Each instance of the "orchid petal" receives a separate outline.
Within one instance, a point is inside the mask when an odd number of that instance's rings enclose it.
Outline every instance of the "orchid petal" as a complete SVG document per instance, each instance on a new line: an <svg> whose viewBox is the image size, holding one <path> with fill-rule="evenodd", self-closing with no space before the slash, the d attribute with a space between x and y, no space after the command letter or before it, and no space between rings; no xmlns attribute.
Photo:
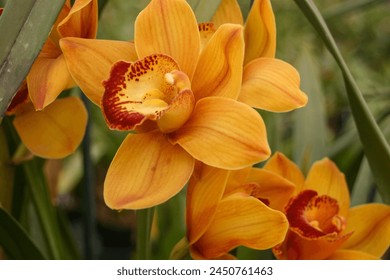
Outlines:
<svg viewBox="0 0 390 280"><path fill-rule="evenodd" d="M28 90L32 101L36 110L41 110L53 102L63 90L70 88L75 85L69 73L64 57L61 55L54 59L38 57L35 61L27 77Z"/></svg>
<svg viewBox="0 0 390 280"><path fill-rule="evenodd" d="M373 255L361 251L342 249L338 249L340 250L336 250L331 256L326 259L330 260L379 260L379 258Z"/></svg>
<svg viewBox="0 0 390 280"><path fill-rule="evenodd" d="M97 33L98 13L98 4L97 0L77 0L74 4L66 17L58 24L57 29L59 34L61 34L61 37L70 37L91 38L95 38Z"/></svg>
<svg viewBox="0 0 390 280"><path fill-rule="evenodd" d="M274 112L284 112L299 108L306 105L308 97L300 89L300 79L299 74L293 66L281 60L270 58L260 58L252 61L245 66L244 70L241 93L240 92L239 100L253 107Z"/></svg>
<svg viewBox="0 0 390 280"><path fill-rule="evenodd" d="M110 74L110 70L113 64L119 60L133 61L137 60L134 44L129 42L103 40L99 40L75 38L66 38L60 40L60 45L66 60L69 71L78 85L91 101L100 106L104 88L102 82L108 78Z"/></svg>
<svg viewBox="0 0 390 280"><path fill-rule="evenodd" d="M347 218L350 204L350 200L348 187L344 175L330 159L325 158L322 160L318 161L313 164L307 176L303 189L309 189L317 191L319 196L326 195L332 198L337 200L340 208L339 211L340 216Z"/></svg>
<svg viewBox="0 0 390 280"><path fill-rule="evenodd" d="M189 179L193 171L194 163L194 159L179 146L170 144L164 135L156 131L154 132L128 135L119 148L107 172L104 187L104 199L106 204L113 209L138 209L151 207L163 203L176 194L181 190Z"/></svg>
<svg viewBox="0 0 390 280"><path fill-rule="evenodd" d="M276 49L276 30L275 19L270 1L271 0L255 0L249 13L248 16L245 27L245 41L246 43L244 65L254 59L261 57L274 57Z"/></svg>
<svg viewBox="0 0 390 280"><path fill-rule="evenodd" d="M386 252L390 245L390 206L382 204L364 204L351 208L348 217L348 223L345 231L353 231L353 234L347 242L343 244L342 248L345 249L357 250L369 254L373 255L379 258Z"/></svg>
<svg viewBox="0 0 390 280"><path fill-rule="evenodd" d="M228 23L233 23L242 25L244 24L243 19L243 18L240 7L237 1L235 0L222 0L217 10L212 19L212 21L216 26L217 27L223 24Z"/></svg>
<svg viewBox="0 0 390 280"><path fill-rule="evenodd" d="M244 53L244 43L242 29L242 25L226 24L219 27L204 48L199 58L198 64L193 78L192 89L197 100L209 96L222 96L237 99L241 87L242 75L242 64Z"/></svg>
<svg viewBox="0 0 390 280"><path fill-rule="evenodd" d="M258 162L267 159L270 153L266 135L266 129L263 121L260 115L252 108L244 104L231 99L219 97L208 97L200 100L196 104L192 115L186 124L178 130L169 135L172 142L180 145L195 158L207 164L218 168L229 169L238 169L250 166Z"/></svg>
<svg viewBox="0 0 390 280"><path fill-rule="evenodd" d="M31 152L43 158L62 158L74 152L81 142L83 138L87 121L87 112L81 100L76 97L66 97L68 98L59 99L54 102L41 111L35 111L32 106L28 104L25 111L16 115L13 123L22 141Z"/></svg>
<svg viewBox="0 0 390 280"><path fill-rule="evenodd" d="M259 250L268 249L283 241L288 228L288 222L283 213L270 208L254 197L238 195L232 195L222 200L218 206L215 216L212 223L204 234L197 242L196 246L201 253L207 258L215 258L225 254L234 248L240 245Z"/></svg>
<svg viewBox="0 0 390 280"><path fill-rule="evenodd" d="M295 185L291 182L284 178L274 173L264 169L256 168L252 168L247 180L248 183L254 183L258 186L253 189L253 190L251 195L262 200L263 202L263 199L269 202L268 206L276 210L283 211L285 206L291 197L295 190Z"/></svg>
<svg viewBox="0 0 390 280"><path fill-rule="evenodd" d="M267 162L264 167L264 169L273 172L290 181L296 185L296 193L300 191L304 184L305 178L303 174L296 164L289 159L283 154L277 151Z"/></svg>
<svg viewBox="0 0 390 280"><path fill-rule="evenodd" d="M139 14L135 22L135 31L134 35L137 53L140 59L153 54L159 53L168 55L175 59L179 65L182 71L186 73L191 80L197 63L200 47L200 40L197 21L191 8L185 0L174 0L168 1L154 0Z"/></svg>
<svg viewBox="0 0 390 280"><path fill-rule="evenodd" d="M212 221L224 191L229 171L212 167L199 163L196 168L188 186L187 195L187 235L190 245L195 243L207 229L207 228Z"/></svg>

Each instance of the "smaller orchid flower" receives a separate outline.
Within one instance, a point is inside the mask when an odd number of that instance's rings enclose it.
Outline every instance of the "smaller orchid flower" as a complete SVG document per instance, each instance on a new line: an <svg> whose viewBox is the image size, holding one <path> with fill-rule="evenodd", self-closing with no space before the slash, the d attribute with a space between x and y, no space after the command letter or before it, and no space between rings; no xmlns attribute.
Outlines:
<svg viewBox="0 0 390 280"><path fill-rule="evenodd" d="M283 208L290 225L285 240L273 248L273 252L278 259L379 259L390 246L390 206L376 203L360 205L350 208L350 201L348 188L344 176L333 162L326 158L314 163L308 173L306 178L295 164L280 153L276 153L268 161L264 167L265 171L285 179L295 185L295 191L289 197L286 193L278 196L279 200L285 201ZM264 188L258 195L264 199L271 201L276 197L266 193ZM278 184L269 183L269 188L278 187Z"/></svg>
<svg viewBox="0 0 390 280"><path fill-rule="evenodd" d="M66 1L62 9L43 48L31 68L27 78L28 91L32 102L36 110L41 110L54 101L63 90L73 87L75 84L67 68L66 63L59 45L59 39L67 37L95 38L97 30L97 0L76 0L72 7L69 0Z"/></svg>
<svg viewBox="0 0 390 280"><path fill-rule="evenodd" d="M270 193L277 197L278 194L290 195L294 190L295 186L290 182L278 176L264 170L252 168L247 168L235 171L229 171L198 164L190 181L187 194L187 240L192 258L197 259L231 259L235 257L228 252L240 245L259 250L269 249L284 240L288 227L288 221L282 212L272 209L271 207L277 208L286 201L267 201L258 196L263 188L268 188ZM267 187L272 183L276 186L273 190Z"/></svg>
<svg viewBox="0 0 390 280"><path fill-rule="evenodd" d="M222 0L218 9L211 21L215 28L227 22L244 25L245 49L243 78L241 91L238 100L256 108L274 112L284 112L293 110L304 106L307 102L307 95L299 89L300 80L299 73L292 65L275 57L276 49L276 28L275 19L270 0L255 0L244 24L240 7L236 0ZM208 37L213 33L209 31L204 37Z"/></svg>
<svg viewBox="0 0 390 280"><path fill-rule="evenodd" d="M26 82L24 82L9 106L6 114L13 117L13 124L24 145L35 155L44 158L63 158L73 153L82 141L85 131L88 115L83 103L79 98L72 96L58 99L41 111L36 111L29 97Z"/></svg>

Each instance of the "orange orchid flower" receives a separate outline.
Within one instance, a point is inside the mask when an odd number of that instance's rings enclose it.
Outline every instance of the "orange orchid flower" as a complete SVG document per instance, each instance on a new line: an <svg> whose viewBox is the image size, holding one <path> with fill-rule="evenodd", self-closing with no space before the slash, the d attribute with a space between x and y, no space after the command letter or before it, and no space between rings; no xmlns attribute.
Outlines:
<svg viewBox="0 0 390 280"><path fill-rule="evenodd" d="M275 59L276 47L276 27L275 20L270 0L255 0L252 6L245 23L245 48L244 67L241 92L238 100L256 108L274 112L282 112L289 111L306 105L307 101L307 97L305 93L301 91L299 86L300 82L299 74L293 66L279 59ZM228 22L244 25L241 10L236 0L222 0L220 5L216 13L212 19L213 24L217 27ZM209 36L213 32L208 32Z"/></svg>
<svg viewBox="0 0 390 280"><path fill-rule="evenodd" d="M72 76L86 95L94 102L101 106L106 120L110 128L120 130L136 131L136 134L129 134L119 148L110 166L105 179L104 196L106 204L113 209L137 209L150 207L165 201L180 191L190 178L196 160L218 168L237 169L252 165L269 157L270 153L263 121L257 112L249 106L236 100L240 91L244 53L243 27L235 24L222 24L202 49L198 25L194 14L187 2L183 0L152 0L148 6L140 13L135 22L135 43L71 38L60 39L60 45L63 51Z"/></svg>
<svg viewBox="0 0 390 280"><path fill-rule="evenodd" d="M255 249L262 250L271 248L284 240L288 227L288 221L283 213L271 208L281 206L281 201L273 200L272 204L258 197L259 190L267 188L276 196L280 194L290 195L294 191L295 185L281 177L260 169L248 168L236 171L228 171L199 164L196 169L190 181L187 194L187 238L192 258L197 259L234 259L233 255L228 252L238 246L244 246ZM272 189L267 187L273 183L276 187Z"/></svg>
<svg viewBox="0 0 390 280"><path fill-rule="evenodd" d="M69 0L66 1L53 27L49 37L39 55L35 61L27 77L27 84L31 100L36 110L41 110L54 101L63 90L76 86L68 71L63 54L59 46L59 39L68 37L95 38L97 30L97 18L98 14L97 5L97 0L76 0L72 7Z"/></svg>
<svg viewBox="0 0 390 280"><path fill-rule="evenodd" d="M21 140L28 149L35 155L44 158L63 158L73 153L80 144L84 135L88 117L87 112L83 103L79 98L72 96L58 99L41 111L36 111L29 97L26 82L24 82L9 106L6 113L8 115L14 115L13 124Z"/></svg>
<svg viewBox="0 0 390 280"><path fill-rule="evenodd" d="M350 208L350 200L348 188L344 176L333 162L326 158L314 163L305 178L297 166L281 153L275 153L264 166L264 170L287 180L295 186L295 192L289 195L285 192L278 195L267 191L280 185L264 181L269 185L258 193L259 197L271 201L276 198L285 202L274 209L284 209L290 226L285 240L273 248L273 252L278 259L379 259L390 246L390 206L377 203L360 205Z"/></svg>

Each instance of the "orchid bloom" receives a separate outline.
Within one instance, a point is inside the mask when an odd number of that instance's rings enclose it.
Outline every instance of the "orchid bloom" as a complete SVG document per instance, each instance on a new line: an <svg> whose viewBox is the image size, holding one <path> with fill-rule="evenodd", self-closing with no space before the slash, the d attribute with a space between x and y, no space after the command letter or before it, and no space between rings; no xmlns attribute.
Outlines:
<svg viewBox="0 0 390 280"><path fill-rule="evenodd" d="M26 82L24 82L13 99L7 110L6 115L14 115L13 124L21 140L28 149L35 155L44 158L63 158L73 153L80 144L83 138L87 122L88 115L83 103L79 98L72 96L58 99L41 111L36 111L29 97Z"/></svg>
<svg viewBox="0 0 390 280"><path fill-rule="evenodd" d="M390 206L377 203L360 205L350 208L350 201L348 188L344 176L333 162L326 158L314 163L305 178L297 166L281 153L277 153L268 160L263 170L284 179L295 185L295 191L289 194L285 192L277 195L268 191L280 187L276 180L273 184L265 178L264 182L269 185L259 192L257 196L269 201L276 199L284 203L272 208L283 210L289 222L289 229L285 240L273 248L273 252L278 259L379 259L390 246Z"/></svg>
<svg viewBox="0 0 390 280"><path fill-rule="evenodd" d="M66 0L65 4L62 9L43 48L34 63L27 77L28 90L33 104L36 110L41 110L54 101L63 90L76 86L68 71L63 54L59 46L59 39L68 37L95 38L97 30L97 0L76 0L71 7L70 0Z"/></svg>
<svg viewBox="0 0 390 280"><path fill-rule="evenodd" d="M282 202L275 200L270 203L258 196L262 189L273 183L276 187L269 191L277 197L277 194L291 194L295 187L291 182L269 172L254 168L249 168L233 171L229 171L198 164L188 186L187 199L187 238L192 258L197 259L230 259L235 258L228 252L238 246L244 246L255 249L262 250L271 248L284 240L288 227L288 222L283 212L272 209L271 207L278 207Z"/></svg>
<svg viewBox="0 0 390 280"><path fill-rule="evenodd" d="M279 59L275 59L276 47L276 27L275 20L270 0L255 0L252 6L245 23L244 35L245 39L245 47L244 66L242 82L242 86L238 100L256 108L274 112L284 112L299 108L307 104L307 97L305 93L301 91L299 86L300 82L299 74L293 66ZM244 25L241 10L236 0L222 0L220 5L212 20L212 24L216 27L228 22Z"/></svg>
<svg viewBox="0 0 390 280"><path fill-rule="evenodd" d="M202 46L197 22L191 7L183 0L152 0L149 4L138 16L135 22L135 43L71 38L65 38L60 41L69 69L74 79L89 98L101 107L109 127L116 130L136 131L136 134L129 134L122 143L109 167L104 184L104 196L106 204L113 209L137 209L150 207L164 202L180 191L189 179L193 171L195 159L217 168L236 169L250 166L269 157L270 153L263 121L259 114L250 106L237 101L241 85L244 50L243 27L235 24L222 24L212 37Z"/></svg>

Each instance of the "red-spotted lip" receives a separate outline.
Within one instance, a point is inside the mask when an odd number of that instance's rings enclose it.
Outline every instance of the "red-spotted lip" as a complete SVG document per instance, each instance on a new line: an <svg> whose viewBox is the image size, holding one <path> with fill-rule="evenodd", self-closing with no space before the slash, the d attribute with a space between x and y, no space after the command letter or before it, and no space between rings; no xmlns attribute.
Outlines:
<svg viewBox="0 0 390 280"><path fill-rule="evenodd" d="M292 199L286 207L286 215L290 224L290 229L305 238L312 239L326 238L337 239L340 232L344 229L345 223L344 217L338 216L339 207L337 200L325 195L319 196L315 190L304 190L298 194L295 198Z"/></svg>
<svg viewBox="0 0 390 280"><path fill-rule="evenodd" d="M105 89L102 100L102 109L107 123L111 129L122 130L132 130L137 126L141 125L145 120L158 120L176 95L177 91L175 87L166 81L165 75L179 68L177 64L170 56L159 54L148 56L143 59L133 63L124 61L120 61L114 64L111 70L109 79L103 82Z"/></svg>

